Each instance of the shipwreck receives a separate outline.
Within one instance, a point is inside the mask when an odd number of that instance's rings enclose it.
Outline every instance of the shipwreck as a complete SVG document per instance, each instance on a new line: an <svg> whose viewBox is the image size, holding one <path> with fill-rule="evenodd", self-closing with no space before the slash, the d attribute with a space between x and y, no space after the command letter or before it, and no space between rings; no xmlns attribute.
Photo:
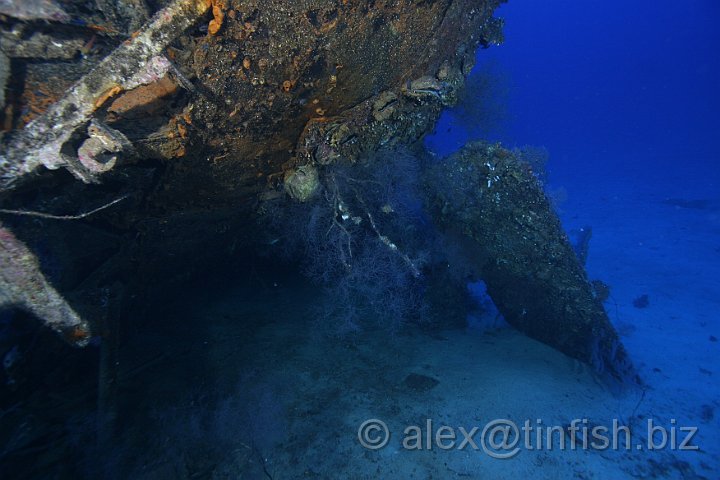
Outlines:
<svg viewBox="0 0 720 480"><path fill-rule="evenodd" d="M465 285L442 272L447 260L439 250L420 261L416 236L408 235L393 199L385 198L374 174L393 161L393 187L412 175L414 198L441 238L455 241L473 276L484 281L495 304L511 326L593 368L606 379L626 385L639 382L631 362L531 166L512 150L479 139L445 159L435 158L423 148L423 137L433 130L442 111L458 101L478 50L501 44L503 21L492 15L502 0L403 0L399 1L283 0L99 1L92 12L71 1L0 2L0 74L4 125L0 161L0 303L5 310L23 310L79 348L101 338L104 379L111 378L119 325L130 323L141 329L145 304L168 295L191 276L285 240L274 218L306 228L313 207L324 216L329 246L314 250L336 256L338 276L357 267L359 237L403 270L411 281L426 280L429 289L462 290Z"/></svg>

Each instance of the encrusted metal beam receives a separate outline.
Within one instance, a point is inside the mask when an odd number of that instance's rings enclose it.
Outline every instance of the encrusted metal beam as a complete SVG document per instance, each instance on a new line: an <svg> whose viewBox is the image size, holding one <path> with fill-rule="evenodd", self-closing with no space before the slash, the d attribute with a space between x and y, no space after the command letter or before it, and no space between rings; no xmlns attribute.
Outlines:
<svg viewBox="0 0 720 480"><path fill-rule="evenodd" d="M10 188L22 177L43 166L49 169L67 168L77 177L87 182L94 178L93 171L71 157L60 152L62 148L72 135L89 122L93 113L109 99L121 92L156 81L168 71L170 64L163 56L163 52L170 42L190 26L210 8L210 0L174 0L171 4L157 13L142 29L121 45L72 87L64 97L50 107L45 113L28 124L22 131L18 132L0 155L0 191Z"/></svg>

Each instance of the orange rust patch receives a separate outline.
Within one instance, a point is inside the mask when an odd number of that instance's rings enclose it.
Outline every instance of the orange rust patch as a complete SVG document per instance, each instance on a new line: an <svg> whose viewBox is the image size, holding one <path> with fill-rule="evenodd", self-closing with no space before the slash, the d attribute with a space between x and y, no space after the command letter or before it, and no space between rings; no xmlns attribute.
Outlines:
<svg viewBox="0 0 720 480"><path fill-rule="evenodd" d="M144 85L127 92L113 101L108 110L110 113L122 116L132 111L133 113L137 112L143 115L152 114L160 110L162 106L157 101L174 94L179 90L177 86L167 75L158 81L148 85Z"/></svg>
<svg viewBox="0 0 720 480"><path fill-rule="evenodd" d="M21 94L20 105L24 105L28 108L18 120L19 124L14 127L22 127L38 116L42 114L61 97L62 92L53 85L45 83L38 84L34 82L29 82L28 88ZM5 122L4 129L9 130L13 128L13 121L14 105L8 102L5 113Z"/></svg>
<svg viewBox="0 0 720 480"><path fill-rule="evenodd" d="M188 130L190 125L192 125L192 121L190 115L190 113L186 111L171 118L168 124L170 130L167 135L168 138L175 138L186 139L188 136Z"/></svg>
<svg viewBox="0 0 720 480"><path fill-rule="evenodd" d="M225 14L224 13L225 6L224 1L220 0L212 0L212 6L213 20L211 20L208 26L208 33L211 35L216 35L219 31L223 23Z"/></svg>
<svg viewBox="0 0 720 480"><path fill-rule="evenodd" d="M181 123L178 123L177 125L177 129L180 136L183 139L187 138L187 129L185 125Z"/></svg>
<svg viewBox="0 0 720 480"><path fill-rule="evenodd" d="M90 332L82 326L75 326L67 335L72 342L79 342L85 340L90 337Z"/></svg>
<svg viewBox="0 0 720 480"><path fill-rule="evenodd" d="M122 91L122 87L117 85L110 88L104 92L98 97L94 103L95 108L99 108L108 100Z"/></svg>

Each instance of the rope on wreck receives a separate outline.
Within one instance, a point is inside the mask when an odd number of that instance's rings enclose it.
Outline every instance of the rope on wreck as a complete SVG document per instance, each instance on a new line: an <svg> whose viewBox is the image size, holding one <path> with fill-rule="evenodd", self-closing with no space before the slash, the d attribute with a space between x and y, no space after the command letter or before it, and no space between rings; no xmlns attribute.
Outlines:
<svg viewBox="0 0 720 480"><path fill-rule="evenodd" d="M4 209L0 207L0 213L22 216L27 216L57 220L78 220L86 218L94 214L111 207L116 204L128 198L129 194L123 196L101 206L90 211L75 215L57 215L41 212L25 210Z"/></svg>

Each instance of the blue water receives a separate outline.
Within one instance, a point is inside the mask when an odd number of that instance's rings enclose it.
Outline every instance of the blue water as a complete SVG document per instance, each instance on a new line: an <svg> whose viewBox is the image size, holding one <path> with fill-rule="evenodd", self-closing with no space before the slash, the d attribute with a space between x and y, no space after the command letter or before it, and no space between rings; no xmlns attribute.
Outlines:
<svg viewBox="0 0 720 480"><path fill-rule="evenodd" d="M505 19L505 42L501 47L479 51L475 75L487 64L505 74L504 79L509 84L508 117L498 133L496 128L489 128L489 136L505 143L544 145L552 152L554 170L575 170L579 167L623 166L630 155L637 157L636 163L659 169L675 166L679 157L688 165L706 170L712 166L720 153L720 144L713 139L718 132L720 104L717 86L720 82L720 59L716 53L720 38L717 22L720 17L720 5L711 1L674 2L670 1L547 1L516 0L503 5L497 13ZM441 135L430 142L441 148L462 143L462 134L456 129L448 136L440 125ZM451 123L451 112L444 120Z"/></svg>
<svg viewBox="0 0 720 480"><path fill-rule="evenodd" d="M718 344L720 293L720 128L720 56L716 53L720 43L720 3L709 1L547 1L515 0L503 6L498 13L506 20L504 46L479 52L474 77L488 74L497 79L495 91L506 98L506 110L481 126L467 124L455 109L445 113L434 135L425 140L429 148L443 155L453 151L477 134L513 146L529 145L544 146L550 153L548 193L560 192L558 211L567 230L592 225L593 237L587 267L590 278L600 278L611 286L611 300L605 305L650 388L639 409L644 415L679 418L698 427L702 453L676 452L675 459L693 466L693 473L674 467L664 471L626 469L623 475L659 478L718 478L717 461L720 426L716 415L706 415L720 404L720 387L716 378L720 355ZM639 309L634 301L647 294L649 306ZM657 457L645 456L640 462L660 461ZM613 475L603 466L596 474Z"/></svg>

